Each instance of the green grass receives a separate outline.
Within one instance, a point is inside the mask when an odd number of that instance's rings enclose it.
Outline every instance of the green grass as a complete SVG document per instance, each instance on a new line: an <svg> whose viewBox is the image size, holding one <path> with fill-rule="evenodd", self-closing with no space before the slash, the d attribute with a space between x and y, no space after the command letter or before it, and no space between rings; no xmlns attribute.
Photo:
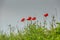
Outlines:
<svg viewBox="0 0 60 40"><path fill-rule="evenodd" d="M31 24L25 28L24 29L23 33L22 31L21 33L18 29L18 34L13 35L15 34L11 32L10 35L4 34L1 33L0 36L0 40L60 40L60 24L55 27L57 28L52 28L49 30L46 28L38 25L38 26L34 24Z"/></svg>
<svg viewBox="0 0 60 40"><path fill-rule="evenodd" d="M31 21L31 24L28 23L28 25L24 29L23 31L21 31L17 29L17 34L14 33L14 28L11 27L11 25L9 25L9 28L10 28L10 35L5 34L5 33L4 34L2 32L0 33L0 40L60 40L60 23L58 22L56 23L56 25L54 24L55 22L54 16L52 17L52 22L50 26L50 29L46 28L46 24L48 24L46 23L46 20L44 21L44 24L43 24L44 26L41 25L41 24L39 25L37 24L38 22L32 23L32 21ZM55 28L54 28L55 25ZM57 26L56 26L57 25ZM49 26L48 26L49 27ZM12 30L13 29L13 30Z"/></svg>

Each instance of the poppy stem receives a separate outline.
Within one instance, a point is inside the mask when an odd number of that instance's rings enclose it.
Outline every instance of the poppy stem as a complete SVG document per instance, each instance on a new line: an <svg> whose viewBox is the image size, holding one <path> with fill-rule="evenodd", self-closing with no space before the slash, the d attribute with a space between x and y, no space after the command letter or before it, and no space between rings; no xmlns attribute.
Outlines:
<svg viewBox="0 0 60 40"><path fill-rule="evenodd" d="M32 25L32 21L31 19L31 23Z"/></svg>
<svg viewBox="0 0 60 40"><path fill-rule="evenodd" d="M10 29L10 36L11 34L11 24L8 25Z"/></svg>
<svg viewBox="0 0 60 40"><path fill-rule="evenodd" d="M40 28L41 26L41 21L40 23Z"/></svg>
<svg viewBox="0 0 60 40"><path fill-rule="evenodd" d="M46 16L44 19L44 28L46 25Z"/></svg>
<svg viewBox="0 0 60 40"><path fill-rule="evenodd" d="M38 27L38 19L36 23L37 25Z"/></svg>
<svg viewBox="0 0 60 40"><path fill-rule="evenodd" d="M52 25L51 23L52 28L54 28L55 18L53 15L52 20Z"/></svg>
<svg viewBox="0 0 60 40"><path fill-rule="evenodd" d="M27 22L27 28L28 26L28 20Z"/></svg>

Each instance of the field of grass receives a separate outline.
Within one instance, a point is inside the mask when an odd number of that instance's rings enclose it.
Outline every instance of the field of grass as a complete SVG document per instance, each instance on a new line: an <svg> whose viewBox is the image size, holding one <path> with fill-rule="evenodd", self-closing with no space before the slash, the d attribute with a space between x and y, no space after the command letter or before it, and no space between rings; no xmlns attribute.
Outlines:
<svg viewBox="0 0 60 40"><path fill-rule="evenodd" d="M60 40L60 23L59 22L54 25L53 21L54 22L55 22L54 19L54 18L53 16L52 23L50 26L50 29L46 28L45 24L46 26L46 21L44 21L44 26L41 26L41 24L39 25L35 23L37 22L33 23L32 23L28 25L25 27L23 32L22 32L19 30L17 30L17 34L13 33L15 32L11 30L11 28L10 29L10 35L8 35L4 33L5 34L1 33L0 34L0 40ZM12 27L11 26L10 24L9 27ZM24 20L23 18L22 23ZM33 21L35 19L34 17ZM54 27L55 25L55 29ZM28 20L29 20L29 19L28 18ZM11 33L11 31L12 31L12 32Z"/></svg>
<svg viewBox="0 0 60 40"><path fill-rule="evenodd" d="M10 32L10 35L0 33L0 40L60 40L60 24L58 22L58 26L57 24L56 28L51 27L51 29L50 30L44 27L38 25L32 24L31 24L25 28L23 32L20 32L18 29L18 33L14 35L14 33L12 32Z"/></svg>

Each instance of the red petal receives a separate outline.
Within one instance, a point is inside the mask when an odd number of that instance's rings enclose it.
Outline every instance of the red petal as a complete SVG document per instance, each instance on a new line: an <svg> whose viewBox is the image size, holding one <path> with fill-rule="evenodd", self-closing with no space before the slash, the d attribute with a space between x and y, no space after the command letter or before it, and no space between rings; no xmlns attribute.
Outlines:
<svg viewBox="0 0 60 40"><path fill-rule="evenodd" d="M33 17L28 17L27 20L31 20L32 18Z"/></svg>
<svg viewBox="0 0 60 40"><path fill-rule="evenodd" d="M48 13L45 13L44 16L47 17L48 15Z"/></svg>
<svg viewBox="0 0 60 40"><path fill-rule="evenodd" d="M21 22L24 22L25 20L25 18L23 18L22 17Z"/></svg>
<svg viewBox="0 0 60 40"><path fill-rule="evenodd" d="M32 20L36 20L36 17L33 17Z"/></svg>

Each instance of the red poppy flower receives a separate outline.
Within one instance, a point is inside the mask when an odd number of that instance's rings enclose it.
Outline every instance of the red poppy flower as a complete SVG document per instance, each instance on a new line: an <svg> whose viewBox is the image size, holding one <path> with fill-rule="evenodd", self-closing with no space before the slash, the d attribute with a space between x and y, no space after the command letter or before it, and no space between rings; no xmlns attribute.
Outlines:
<svg viewBox="0 0 60 40"><path fill-rule="evenodd" d="M22 17L21 22L24 22L25 20L25 18L23 18Z"/></svg>
<svg viewBox="0 0 60 40"><path fill-rule="evenodd" d="M36 17L33 17L32 20L36 20Z"/></svg>
<svg viewBox="0 0 60 40"><path fill-rule="evenodd" d="M32 18L33 17L28 17L27 19L29 22Z"/></svg>
<svg viewBox="0 0 60 40"><path fill-rule="evenodd" d="M45 12L44 17L47 17L48 15L48 13L46 13Z"/></svg>

